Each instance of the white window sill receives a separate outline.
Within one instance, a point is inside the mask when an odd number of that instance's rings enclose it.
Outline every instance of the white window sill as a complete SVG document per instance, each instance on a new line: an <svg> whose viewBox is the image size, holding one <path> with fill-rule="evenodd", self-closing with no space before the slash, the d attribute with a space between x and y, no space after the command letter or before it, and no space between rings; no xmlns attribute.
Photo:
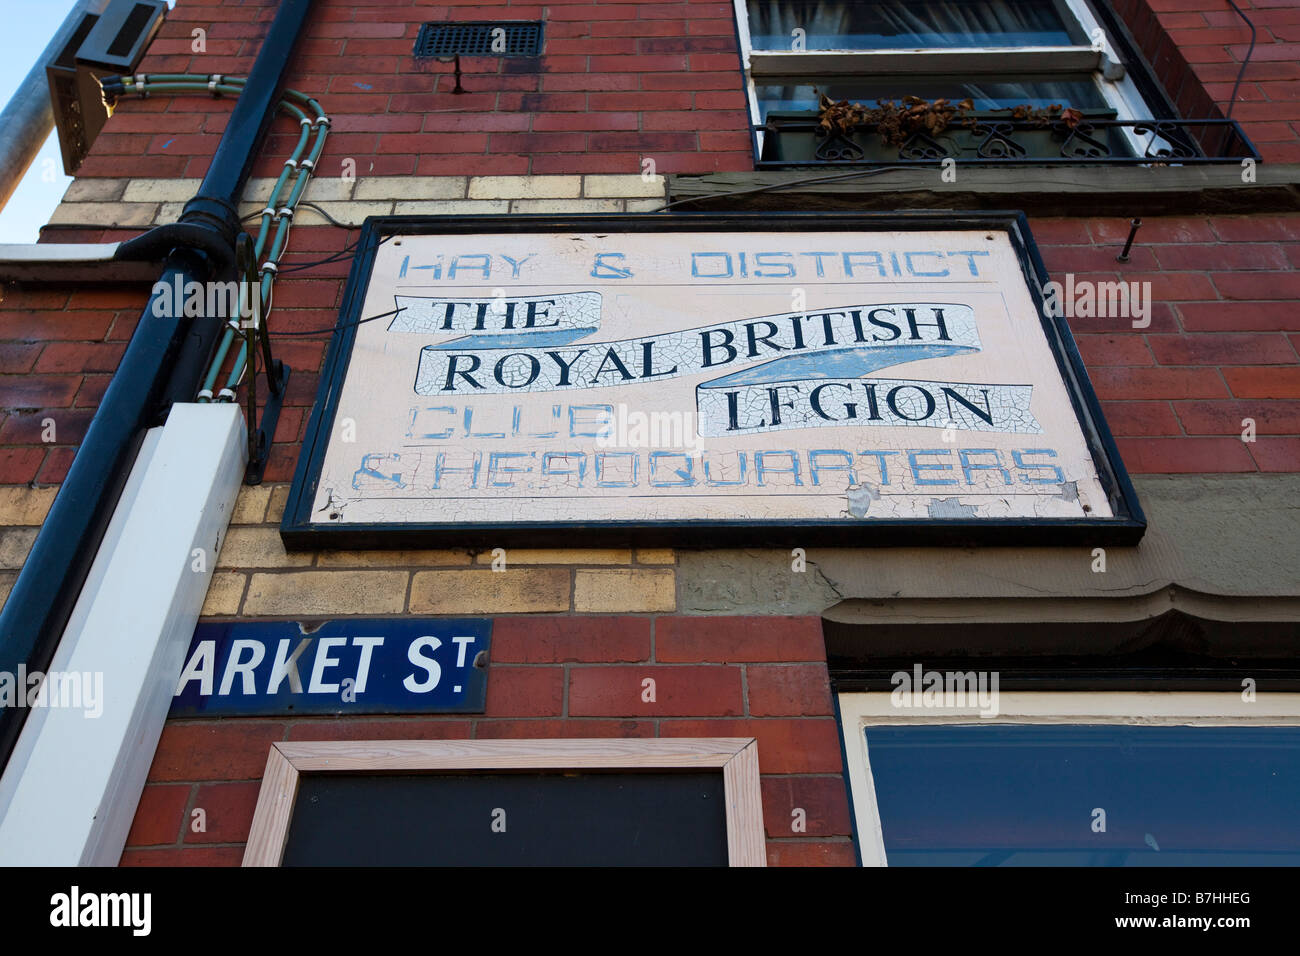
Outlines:
<svg viewBox="0 0 1300 956"><path fill-rule="evenodd" d="M1096 70L1102 66L1103 53L1086 46L1047 47L939 49L903 49L891 50L794 52L780 51L751 51L748 57L752 77L801 75L952 74L1008 74Z"/></svg>

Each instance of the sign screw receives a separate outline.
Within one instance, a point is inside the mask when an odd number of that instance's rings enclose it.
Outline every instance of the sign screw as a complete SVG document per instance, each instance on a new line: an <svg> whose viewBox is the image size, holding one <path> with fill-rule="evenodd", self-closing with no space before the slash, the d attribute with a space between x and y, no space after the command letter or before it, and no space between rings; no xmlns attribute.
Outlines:
<svg viewBox="0 0 1300 956"><path fill-rule="evenodd" d="M1117 262L1125 263L1129 261L1130 253L1136 234L1141 225L1141 218L1133 218L1130 223L1130 231L1122 251L1116 258Z"/></svg>

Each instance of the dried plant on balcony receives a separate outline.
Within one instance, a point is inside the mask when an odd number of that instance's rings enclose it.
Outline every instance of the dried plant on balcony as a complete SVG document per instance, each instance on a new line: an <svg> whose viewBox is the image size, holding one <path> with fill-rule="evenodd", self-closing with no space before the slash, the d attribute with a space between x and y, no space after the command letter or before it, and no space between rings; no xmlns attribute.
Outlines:
<svg viewBox="0 0 1300 956"><path fill-rule="evenodd" d="M1034 108L1027 104L1018 106L992 111L997 112L1009 111L1013 120L1023 122L1028 122L1041 127L1060 120L1067 128L1074 129L1083 119L1083 114L1075 108L1064 108L1056 103L1044 108Z"/></svg>
<svg viewBox="0 0 1300 956"><path fill-rule="evenodd" d="M932 101L913 96L904 96L901 104L880 99L874 109L844 100L836 102L821 94L819 100L819 124L827 136L833 133L846 137L856 129L867 126L874 127L887 145L900 146L917 133L925 133L933 137L943 132L955 120L971 126L973 121L968 114L973 107L972 101L967 99L955 104L943 98Z"/></svg>
<svg viewBox="0 0 1300 956"><path fill-rule="evenodd" d="M975 128L979 121L972 115L973 101L968 98L954 104L945 97L930 101L914 96L904 96L900 104L890 100L878 100L875 109L845 100L834 101L819 92L818 122L823 135L849 137L855 130L873 127L887 146L901 147L913 136L921 132L935 138L956 122L969 129ZM1043 126L1055 121L1061 121L1072 130L1084 118L1078 110L1054 104L1042 109L1025 105L990 111L1010 113L1012 120Z"/></svg>

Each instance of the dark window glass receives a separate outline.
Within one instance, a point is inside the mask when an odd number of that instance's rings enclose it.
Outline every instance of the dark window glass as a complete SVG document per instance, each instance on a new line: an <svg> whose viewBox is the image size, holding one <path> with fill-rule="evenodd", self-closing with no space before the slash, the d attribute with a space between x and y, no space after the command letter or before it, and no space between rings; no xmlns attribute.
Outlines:
<svg viewBox="0 0 1300 956"><path fill-rule="evenodd" d="M806 50L850 50L969 47L1003 47L1069 45L1083 42L1082 32L1070 16L1069 27L1056 0L859 0L855 2L815 2L811 0L748 0L748 16L752 47L756 50L791 51L796 29L803 29Z"/></svg>
<svg viewBox="0 0 1300 956"><path fill-rule="evenodd" d="M1300 865L1300 728L1073 726L997 724L947 726L872 726L865 731L889 865L1235 866ZM1094 810L1105 810L1105 832L1093 831Z"/></svg>

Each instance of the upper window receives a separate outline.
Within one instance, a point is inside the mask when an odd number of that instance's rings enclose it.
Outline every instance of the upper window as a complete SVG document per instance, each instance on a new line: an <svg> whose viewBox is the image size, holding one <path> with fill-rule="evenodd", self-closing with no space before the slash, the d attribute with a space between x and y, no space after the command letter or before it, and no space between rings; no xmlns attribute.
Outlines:
<svg viewBox="0 0 1300 956"><path fill-rule="evenodd" d="M1056 46L1086 43L1076 20L1055 0L1022 0L1018 2L991 2L987 0L948 0L941 2L906 0L825 3L794 0L787 2L765 2L754 0L749 1L751 48L766 51L790 51L798 30L803 30L804 45L810 50L862 50L918 48Z"/></svg>
<svg viewBox="0 0 1300 956"><path fill-rule="evenodd" d="M1179 158L1199 152L1179 130L1163 127L1159 132L1123 123L1153 116L1113 44L1085 0L736 0L760 162L806 163L846 160L871 163L952 158L967 161ZM826 111L834 103L846 104L837 114Z"/></svg>

